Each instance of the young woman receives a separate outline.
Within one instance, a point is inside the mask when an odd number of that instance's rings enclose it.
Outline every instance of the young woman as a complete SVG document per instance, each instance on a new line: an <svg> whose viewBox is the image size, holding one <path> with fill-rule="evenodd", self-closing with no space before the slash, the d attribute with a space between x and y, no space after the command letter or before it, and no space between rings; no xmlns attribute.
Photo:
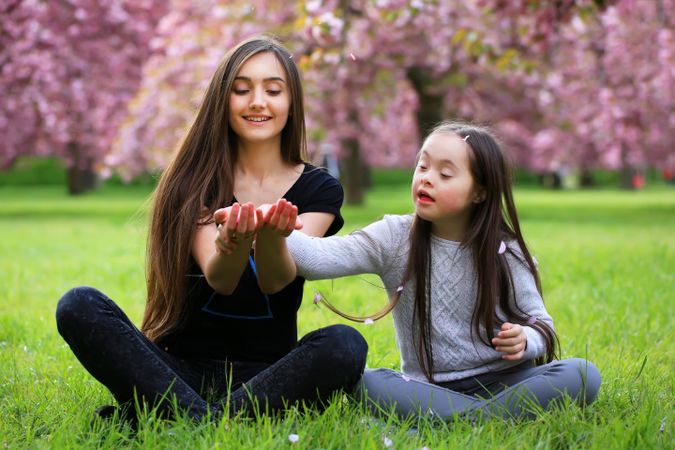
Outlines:
<svg viewBox="0 0 675 450"><path fill-rule="evenodd" d="M367 370L360 385L367 393L371 406L407 415L428 412L447 419L463 415L530 416L533 403L545 408L565 395L582 404L593 402L600 385L600 374L591 363L581 359L555 360L556 339L551 318L543 304L537 267L523 239L512 196L510 170L499 146L487 130L465 124L447 122L436 127L426 139L419 154L412 185L415 215L390 216L348 236L316 239L294 232L288 237L288 246L300 275L308 279L320 279L365 273L379 274L392 300L385 309L367 319L341 314L353 320L374 320L393 310L397 342L401 355L402 373L386 369Z"/></svg>
<svg viewBox="0 0 675 450"><path fill-rule="evenodd" d="M60 300L55 314L59 331L85 368L111 391L127 416L133 418L135 399L168 413L174 400L181 410L197 420L209 413L252 413L257 405L272 412L300 402L321 406L339 389L350 389L358 382L365 365L367 345L359 333L343 324L316 330L297 341L296 313L301 303L304 279L289 274L277 260L286 253L284 235L289 234L256 221L255 207L282 197L280 205L294 212L282 218L292 224L299 213L305 233L315 236L333 235L344 223L339 211L344 197L338 180L305 162L305 128L302 90L299 73L287 50L272 38L262 37L244 41L226 55L212 79L194 122L175 157L163 173L155 193L148 240L147 265L147 303L142 326L139 331L114 302L94 288L81 287L70 290ZM214 211L236 201L237 205L233 227L215 225ZM114 408L105 406L100 415L112 414ZM266 217L279 223L279 214Z"/></svg>

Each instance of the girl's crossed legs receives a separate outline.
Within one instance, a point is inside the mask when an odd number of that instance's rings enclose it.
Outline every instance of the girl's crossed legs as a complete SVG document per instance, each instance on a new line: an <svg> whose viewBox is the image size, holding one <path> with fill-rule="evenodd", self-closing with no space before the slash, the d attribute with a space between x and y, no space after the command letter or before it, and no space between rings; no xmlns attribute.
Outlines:
<svg viewBox="0 0 675 450"><path fill-rule="evenodd" d="M533 417L536 410L533 405L546 409L549 405L567 395L581 405L589 404L595 399L601 382L599 372L593 364L583 359L572 358L553 362L535 367L527 362L505 370L445 383L433 384L409 378L398 372L387 369L367 369L357 388L367 399L369 406L376 411L394 411L401 417L423 414L434 415L445 420L466 416L471 417L483 416L490 417Z"/></svg>

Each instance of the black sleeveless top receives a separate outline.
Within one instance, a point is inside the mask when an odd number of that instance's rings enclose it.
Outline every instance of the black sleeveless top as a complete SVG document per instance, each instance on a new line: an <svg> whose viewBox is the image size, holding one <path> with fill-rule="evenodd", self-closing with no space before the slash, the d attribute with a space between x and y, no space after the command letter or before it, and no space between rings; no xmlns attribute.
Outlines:
<svg viewBox="0 0 675 450"><path fill-rule="evenodd" d="M161 340L158 345L173 354L188 357L202 357L221 360L275 362L295 347L297 342L297 311L301 305L304 282L304 278L298 277L278 293L266 295L258 287L252 251L248 263L234 292L228 296L218 294L209 286L198 265L194 261L188 275L186 307L180 327ZM339 182L324 170L306 163L303 172L299 178L283 197L298 207L299 213L322 212L333 214L335 217L325 236L336 234L341 228L344 222L340 212L343 200L343 189Z"/></svg>

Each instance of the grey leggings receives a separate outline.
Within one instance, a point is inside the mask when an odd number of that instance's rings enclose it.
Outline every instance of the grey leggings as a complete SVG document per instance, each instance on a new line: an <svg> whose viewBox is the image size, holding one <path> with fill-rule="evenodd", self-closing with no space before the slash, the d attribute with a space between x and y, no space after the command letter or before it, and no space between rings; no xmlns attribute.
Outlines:
<svg viewBox="0 0 675 450"><path fill-rule="evenodd" d="M393 412L402 417L421 415L436 416L444 420L465 417L534 417L538 409L545 408L566 395L582 406L595 400L601 382L599 372L593 364L583 359L572 358L534 367L530 361L502 371L489 373L445 383L433 384L409 378L401 373L387 369L367 369L356 389L366 396L369 407L375 412Z"/></svg>

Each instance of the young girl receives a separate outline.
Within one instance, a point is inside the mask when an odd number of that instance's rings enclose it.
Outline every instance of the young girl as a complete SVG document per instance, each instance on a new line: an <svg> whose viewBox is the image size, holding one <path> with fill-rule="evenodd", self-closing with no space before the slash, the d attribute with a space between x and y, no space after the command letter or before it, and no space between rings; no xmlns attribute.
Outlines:
<svg viewBox="0 0 675 450"><path fill-rule="evenodd" d="M315 330L297 341L296 314L301 302L304 280L283 269L290 264L279 264L280 255L285 255L285 224L294 224L298 213L305 233L315 236L332 235L344 224L340 212L343 196L339 182L323 171L305 163L305 128L302 90L298 70L286 49L273 39L264 37L244 41L226 55L216 72L184 142L162 175L155 193L148 240L147 269L147 302L141 330L137 329L115 303L95 288L81 287L70 290L60 300L55 314L59 331L85 368L110 390L129 418L133 419L135 397L165 413L173 401L192 418L199 419L208 413L219 417L223 411L252 413L255 405L274 411L299 402L321 405L340 389L351 389L359 381L365 365L367 344L355 329L340 325ZM255 206L279 199L281 215L272 209L266 219L277 225L261 227L263 218L255 216ZM236 201L231 220L216 227L214 211ZM104 416L114 413L113 406L98 411Z"/></svg>
<svg viewBox="0 0 675 450"><path fill-rule="evenodd" d="M368 319L378 319L393 309L396 337L401 356L401 373L386 369L367 370L359 386L366 391L371 405L403 415L426 412L445 418L467 415L525 416L532 414L532 403L545 407L566 394L581 404L593 402L600 384L599 372L591 363L581 359L555 360L556 339L552 320L543 304L537 267L522 237L510 187L510 170L495 139L485 129L460 123L443 123L434 129L425 141L419 154L412 185L415 215L390 216L348 236L316 239L294 232L288 237L288 247L296 263L298 274L308 279L323 279L363 273L375 273L381 277L392 301L386 308ZM355 320L364 319L341 314Z"/></svg>

